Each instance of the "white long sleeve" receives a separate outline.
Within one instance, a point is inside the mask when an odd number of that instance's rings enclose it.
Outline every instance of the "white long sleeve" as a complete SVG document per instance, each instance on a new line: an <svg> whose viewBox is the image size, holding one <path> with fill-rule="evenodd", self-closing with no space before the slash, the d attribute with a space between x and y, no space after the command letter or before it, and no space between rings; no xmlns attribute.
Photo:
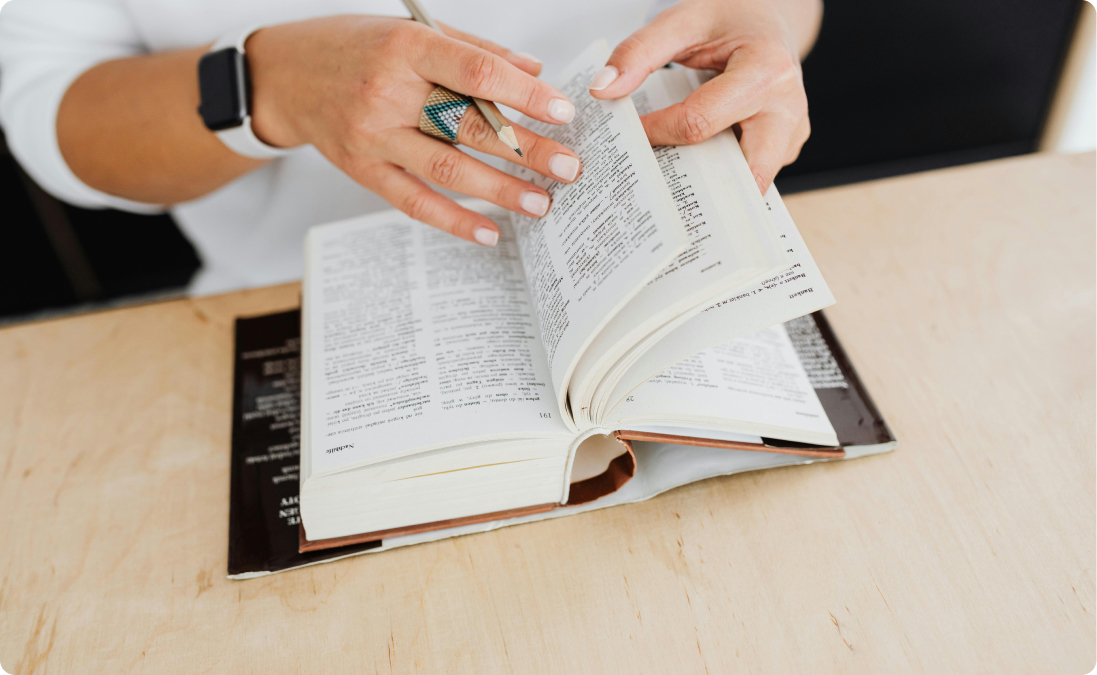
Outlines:
<svg viewBox="0 0 1097 675"><path fill-rule="evenodd" d="M56 119L60 102L70 84L83 72L100 62L143 52L142 44L132 21L120 0L13 0L0 9L0 119L11 151L31 176L45 189L60 199L83 207L112 207L141 212L157 211L162 207L128 201L91 188L79 180L69 168L60 151L56 134Z"/></svg>

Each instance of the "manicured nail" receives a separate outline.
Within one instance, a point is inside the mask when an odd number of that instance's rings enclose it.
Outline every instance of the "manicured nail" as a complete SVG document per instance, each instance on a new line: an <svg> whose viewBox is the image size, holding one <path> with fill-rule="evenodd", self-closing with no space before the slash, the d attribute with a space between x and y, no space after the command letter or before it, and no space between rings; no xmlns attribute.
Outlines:
<svg viewBox="0 0 1097 675"><path fill-rule="evenodd" d="M550 202L548 196L538 192L530 191L526 191L520 198L520 205L523 210L538 217L544 216L548 210Z"/></svg>
<svg viewBox="0 0 1097 675"><path fill-rule="evenodd" d="M520 53L514 53L517 57L531 61L538 64L542 64L541 60L529 53L522 52Z"/></svg>
<svg viewBox="0 0 1097 675"><path fill-rule="evenodd" d="M486 228L479 228L474 233L474 237L477 242L485 246L495 246L499 237L499 233L494 230Z"/></svg>
<svg viewBox="0 0 1097 675"><path fill-rule="evenodd" d="M564 99L553 99L548 106L548 116L552 119L560 123L567 123L571 121L575 114L575 110L574 106L571 102Z"/></svg>
<svg viewBox="0 0 1097 675"><path fill-rule="evenodd" d="M554 176L566 182L570 182L574 180L578 174L580 168L580 164L579 160L566 154L559 153L553 155L548 162L549 169Z"/></svg>
<svg viewBox="0 0 1097 675"><path fill-rule="evenodd" d="M596 91L602 90L609 86L612 82L616 80L619 75L618 69L612 66L606 66L597 73L592 79L588 87L589 90Z"/></svg>

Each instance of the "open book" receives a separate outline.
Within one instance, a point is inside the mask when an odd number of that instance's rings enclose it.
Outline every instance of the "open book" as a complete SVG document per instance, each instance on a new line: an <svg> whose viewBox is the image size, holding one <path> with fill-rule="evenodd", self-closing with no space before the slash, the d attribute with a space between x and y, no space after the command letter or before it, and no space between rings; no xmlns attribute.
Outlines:
<svg viewBox="0 0 1097 675"><path fill-rule="evenodd" d="M368 536L349 536L332 540L308 541L303 535L300 516L300 382L301 312L294 310L236 320L228 563L229 578L246 579L364 554L616 506L644 500L681 485L713 477L776 467L834 461L837 453L819 456L728 448L629 440L632 451L612 461L616 464L634 462L634 477L611 494L581 504L569 503L550 510L460 518L442 528L436 523ZM765 330L782 330L789 336L816 395L833 424L846 459L886 451L897 444L822 311ZM752 335L725 344L725 350L749 352L757 341ZM690 381L679 376L683 387Z"/></svg>
<svg viewBox="0 0 1097 675"><path fill-rule="evenodd" d="M302 549L533 513L597 499L620 488L636 471L630 439L841 458L845 451L784 326L778 325L834 302L776 191L761 196L731 130L696 146L651 149L638 115L683 99L700 81L694 71L665 69L653 74L631 99L596 101L585 86L610 54L600 42L577 59L556 85L576 103L576 118L563 128L531 122L530 127L573 148L584 162L580 180L565 186L520 168L517 175L545 186L554 205L543 219L525 218L482 203L465 202L498 222L502 235L496 248L477 247L391 212L313 228L306 241L302 329L302 434L300 509L303 526Z"/></svg>

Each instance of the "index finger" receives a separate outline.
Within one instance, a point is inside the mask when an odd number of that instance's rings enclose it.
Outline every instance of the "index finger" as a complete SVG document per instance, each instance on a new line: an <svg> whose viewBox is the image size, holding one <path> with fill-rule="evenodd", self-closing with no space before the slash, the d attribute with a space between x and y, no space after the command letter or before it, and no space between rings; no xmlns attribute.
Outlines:
<svg viewBox="0 0 1097 675"><path fill-rule="evenodd" d="M525 72L537 77L541 70L542 62L531 55L523 53L516 53L499 45L471 34L463 32L445 24L438 22L439 26L446 35L486 50L503 58Z"/></svg>
<svg viewBox="0 0 1097 675"><path fill-rule="evenodd" d="M428 39L423 40L412 60L412 66L420 76L430 82L442 85L462 94L482 98L511 107L535 119L554 124L564 124L571 121L575 113L574 105L561 93L553 87L516 67L503 58L483 49L431 31Z"/></svg>
<svg viewBox="0 0 1097 675"><path fill-rule="evenodd" d="M674 60L690 47L701 42L704 28L687 12L680 5L663 11L650 23L634 33L617 45L603 69L592 79L590 91L592 97L600 99L616 99L630 94L638 88L649 75Z"/></svg>

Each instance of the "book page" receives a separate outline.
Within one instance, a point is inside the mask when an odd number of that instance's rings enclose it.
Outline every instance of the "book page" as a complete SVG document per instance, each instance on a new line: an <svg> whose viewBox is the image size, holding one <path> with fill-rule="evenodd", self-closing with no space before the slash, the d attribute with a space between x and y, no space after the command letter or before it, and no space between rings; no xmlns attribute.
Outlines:
<svg viewBox="0 0 1097 675"><path fill-rule="evenodd" d="M416 222L395 211L316 228L308 233L304 298L304 341L309 467L314 476L435 448L506 436L572 435L561 420L536 320L506 213L485 203L481 208L500 225L501 237L497 247L480 247Z"/></svg>
<svg viewBox="0 0 1097 675"><path fill-rule="evenodd" d="M584 166L580 178L573 184L562 184L519 166L514 175L544 187L553 196L551 211L540 220L514 214L512 218L535 305L558 400L563 407L569 380L582 351L614 315L688 244L685 232L631 100L599 101L590 96L586 85L609 57L608 47L601 41L593 45L570 66L555 84L576 105L576 115L570 124L557 126L527 120L529 129L560 142L577 152Z"/></svg>
<svg viewBox="0 0 1097 675"><path fill-rule="evenodd" d="M815 444L837 446L837 438L784 326L776 325L696 354L665 370L639 387L614 410L612 428L631 428L630 424L692 426L699 430L695 435L701 435L706 427Z"/></svg>
<svg viewBox="0 0 1097 675"><path fill-rule="evenodd" d="M701 143L690 146L653 148L662 176L672 194L689 239L689 247L647 284L597 337L579 361L571 391L573 405L578 416L589 401L598 410L593 387L606 394L636 354L625 354L634 346L653 339L703 310L708 304L733 290L761 280L789 264L786 253L779 243L767 205L759 191L733 132L728 129ZM637 112L643 115L684 100L700 83L696 71L683 68L662 68L651 74L632 96Z"/></svg>
<svg viewBox="0 0 1097 675"><path fill-rule="evenodd" d="M834 304L835 300L783 203L775 186L771 186L766 195L766 203L771 212L779 240L786 250L791 266L784 271L765 279L755 286L735 293L713 304L666 335L638 359L615 386L610 398L611 408L646 380L688 357L732 339L802 316Z"/></svg>

